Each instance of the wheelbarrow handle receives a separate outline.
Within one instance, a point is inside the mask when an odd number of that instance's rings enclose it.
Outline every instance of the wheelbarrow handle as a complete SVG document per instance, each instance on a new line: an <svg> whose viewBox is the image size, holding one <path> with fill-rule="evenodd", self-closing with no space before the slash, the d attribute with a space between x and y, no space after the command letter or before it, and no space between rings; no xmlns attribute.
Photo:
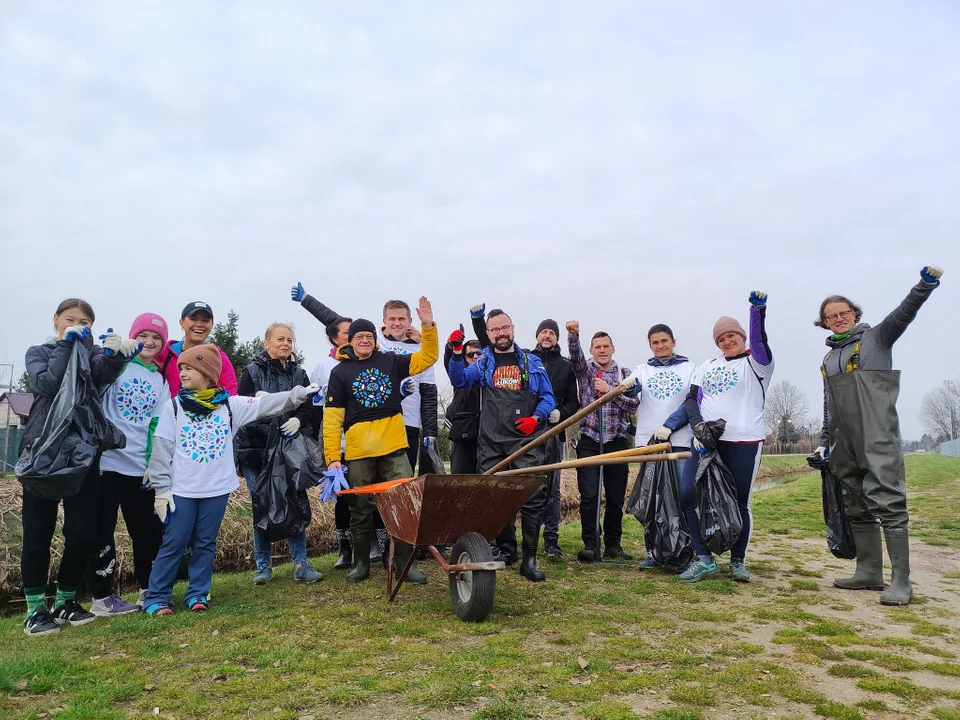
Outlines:
<svg viewBox="0 0 960 720"><path fill-rule="evenodd" d="M519 469L501 471L497 473L497 477L503 477L527 475L537 475L558 470L571 469L583 467L595 467L599 466L641 463L663 461L673 461L683 459L688 459L692 456L690 452L675 452L671 453L624 456L618 457L596 456L550 464Z"/></svg>

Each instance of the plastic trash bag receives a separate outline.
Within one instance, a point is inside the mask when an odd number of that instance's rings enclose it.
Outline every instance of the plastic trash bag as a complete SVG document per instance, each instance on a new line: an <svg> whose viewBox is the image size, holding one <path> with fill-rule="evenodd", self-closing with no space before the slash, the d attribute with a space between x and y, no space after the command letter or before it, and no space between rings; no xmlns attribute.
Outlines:
<svg viewBox="0 0 960 720"><path fill-rule="evenodd" d="M88 352L81 342L75 342L60 387L38 436L24 448L15 466L15 475L25 488L46 499L57 501L77 494L86 476L99 453L107 450L125 448L126 436L105 417L99 398L99 391L92 377Z"/></svg>
<svg viewBox="0 0 960 720"><path fill-rule="evenodd" d="M707 451L699 456L695 482L697 507L702 537L708 548L715 554L726 552L734 545L742 529L742 520L737 501L736 487L732 474L722 461L716 449L716 443L722 435L726 424L723 419L698 424L694 429L694 435Z"/></svg>
<svg viewBox="0 0 960 720"><path fill-rule="evenodd" d="M434 442L428 447L421 447L420 464L421 474L447 474L444 463L438 452L436 443Z"/></svg>
<svg viewBox="0 0 960 720"><path fill-rule="evenodd" d="M315 487L321 476L308 449L307 439L301 433L291 438L281 437L278 443L268 450L266 461L252 488L252 502L254 526L264 533L268 541L272 542L289 538L307 527L311 520L311 509L304 486Z"/></svg>
<svg viewBox="0 0 960 720"><path fill-rule="evenodd" d="M826 529L827 544L832 554L836 557L844 559L854 559L856 555L855 541L852 532L850 522L845 510L842 494L842 486L840 480L829 471L829 461L822 458L815 451L807 459L808 464L814 469L820 470L822 482L822 498L823 512Z"/></svg>
<svg viewBox="0 0 960 720"><path fill-rule="evenodd" d="M658 461L645 464L641 479L636 482L627 509L644 527L645 544L652 558L660 565L677 569L686 567L693 558L692 541L687 529L679 492L675 461Z"/></svg>

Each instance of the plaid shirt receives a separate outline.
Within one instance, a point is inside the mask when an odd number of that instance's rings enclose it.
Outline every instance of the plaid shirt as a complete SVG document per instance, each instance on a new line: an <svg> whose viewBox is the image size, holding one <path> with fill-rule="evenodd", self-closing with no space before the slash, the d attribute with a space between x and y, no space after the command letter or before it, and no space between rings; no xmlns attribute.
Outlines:
<svg viewBox="0 0 960 720"><path fill-rule="evenodd" d="M578 383L581 408L586 407L600 396L594 388L594 381L599 371L603 379L612 387L620 384L621 378L631 375L631 371L625 367L622 372L616 362L612 362L609 368L603 369L591 358L587 358L583 353L578 337L569 337L568 342L571 363ZM602 407L603 433L602 443L608 443L619 437L627 437L627 431L630 424L629 417L637 412L640 402L639 397L628 397L625 393ZM600 442L600 412L593 412L580 421L581 433L595 441Z"/></svg>

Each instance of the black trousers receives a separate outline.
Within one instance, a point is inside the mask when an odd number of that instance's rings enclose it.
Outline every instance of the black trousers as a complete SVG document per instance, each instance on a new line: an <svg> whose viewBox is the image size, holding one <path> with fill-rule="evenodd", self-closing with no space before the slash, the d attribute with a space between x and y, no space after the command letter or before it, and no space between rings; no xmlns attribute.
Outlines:
<svg viewBox="0 0 960 720"><path fill-rule="evenodd" d="M605 547L610 548L621 544L623 508L628 477L628 466L624 464L603 466L603 489L606 502L602 529ZM580 511L582 530L582 538L585 547L600 550L596 527L599 498L599 482L601 471L600 467L577 468L578 486L581 498ZM585 436L581 435L577 448L577 458L588 458L599 454L600 449L599 443ZM604 453L628 449L628 440L623 437L618 437L602 446Z"/></svg>
<svg viewBox="0 0 960 720"><path fill-rule="evenodd" d="M421 447L420 436L421 433L419 428L409 426L405 426L408 444L407 452L407 456L412 475L417 477L417 464Z"/></svg>
<svg viewBox="0 0 960 720"><path fill-rule="evenodd" d="M474 439L473 441L459 441L452 443L450 457L452 474L478 474L477 459L477 443Z"/></svg>
<svg viewBox="0 0 960 720"><path fill-rule="evenodd" d="M143 478L139 476L130 476L108 471L101 475L99 516L96 547L91 557L88 576L88 586L94 598L102 598L112 594L116 565L115 533L118 519L118 512L122 513L133 547L134 573L140 589L149 587L150 571L162 543L163 526L154 510L155 492L151 489L145 490L141 488Z"/></svg>
<svg viewBox="0 0 960 720"><path fill-rule="evenodd" d="M49 571L51 542L55 531L59 506L62 501L64 512L64 521L62 531L64 538L64 547L57 578L58 587L68 590L75 590L81 582L90 557L96 546L100 490L99 459L90 469L77 494L58 501L43 498L25 489L23 493L22 525L23 543L21 559L21 575L25 589L46 588Z"/></svg>

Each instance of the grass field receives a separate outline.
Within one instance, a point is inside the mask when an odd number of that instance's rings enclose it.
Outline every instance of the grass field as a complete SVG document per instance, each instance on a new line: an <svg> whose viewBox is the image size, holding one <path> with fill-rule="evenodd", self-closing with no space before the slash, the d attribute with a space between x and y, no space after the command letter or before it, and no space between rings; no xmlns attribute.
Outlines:
<svg viewBox="0 0 960 720"><path fill-rule="evenodd" d="M832 588L829 579L853 566L830 556L823 538L818 474L791 475L803 458L771 458L767 470L793 481L756 495L755 532L747 562L756 578L750 585L735 585L726 576L688 587L666 573L644 574L630 567L582 566L571 560L579 546L579 525L564 526L560 540L568 559L543 563L549 581L530 585L510 569L499 574L496 605L488 622L464 625L451 612L446 580L434 564L420 563L430 579L428 586L402 589L399 603L386 603L382 570L361 586L348 586L327 556L318 562L327 579L314 586L294 585L290 565L280 567L272 584L254 589L249 572L216 577L211 612L194 616L182 611L170 618L125 617L65 630L53 638L25 638L20 617L0 621L0 718L313 718L583 718L590 720L733 718L960 718L960 521L960 459L912 455L907 461L913 527L920 541L913 548L917 602L907 608L881 608L876 593L846 593ZM642 558L642 528L628 516L624 546Z"/></svg>

